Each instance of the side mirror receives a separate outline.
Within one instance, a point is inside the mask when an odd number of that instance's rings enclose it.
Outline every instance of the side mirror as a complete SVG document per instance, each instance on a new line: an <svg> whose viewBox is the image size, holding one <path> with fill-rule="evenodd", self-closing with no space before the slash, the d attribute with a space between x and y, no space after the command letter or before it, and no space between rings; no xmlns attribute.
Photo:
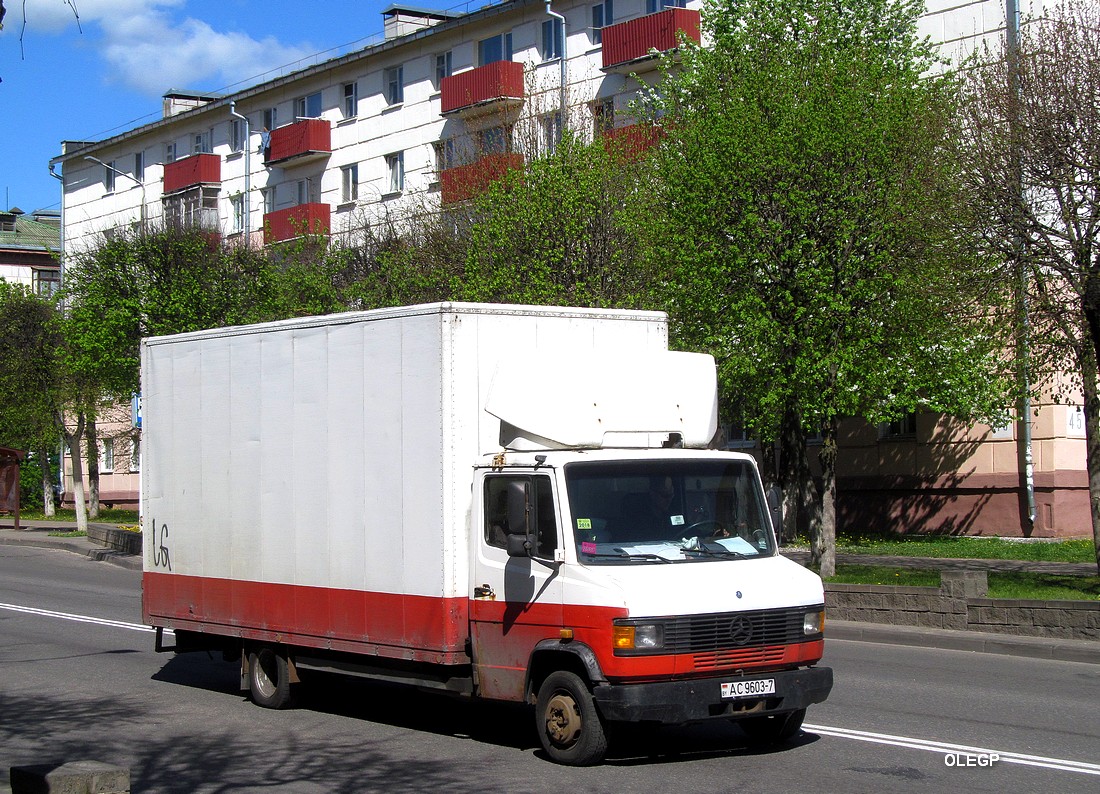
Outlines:
<svg viewBox="0 0 1100 794"><path fill-rule="evenodd" d="M509 557L529 557L532 545L529 537L525 534L508 534L506 537L506 551Z"/></svg>

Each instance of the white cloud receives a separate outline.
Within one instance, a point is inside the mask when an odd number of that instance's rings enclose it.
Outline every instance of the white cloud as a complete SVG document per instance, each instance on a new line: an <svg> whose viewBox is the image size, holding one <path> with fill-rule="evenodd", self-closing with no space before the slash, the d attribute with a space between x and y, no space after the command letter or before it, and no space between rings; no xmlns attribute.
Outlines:
<svg viewBox="0 0 1100 794"><path fill-rule="evenodd" d="M246 33L216 30L207 22L183 15L185 0L27 0L28 28L40 32L75 31L77 24L74 6L79 15L79 24L108 66L109 80L157 97L170 88L212 90L257 76L267 71L309 56L314 49L286 45L271 37L256 39Z"/></svg>

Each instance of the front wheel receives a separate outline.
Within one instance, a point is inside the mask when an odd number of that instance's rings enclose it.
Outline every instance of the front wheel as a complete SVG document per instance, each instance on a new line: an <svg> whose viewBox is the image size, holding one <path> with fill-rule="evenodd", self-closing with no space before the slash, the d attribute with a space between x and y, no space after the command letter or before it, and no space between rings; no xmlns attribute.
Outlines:
<svg viewBox="0 0 1100 794"><path fill-rule="evenodd" d="M285 653L268 646L263 646L249 653L248 662L248 671L249 691L254 702L263 707L275 709L285 709L291 704L290 668L288 659Z"/></svg>
<svg viewBox="0 0 1100 794"><path fill-rule="evenodd" d="M537 696L536 717L540 740L545 751L555 762L572 766L586 766L600 763L608 749L606 734L591 693L582 679L572 672L558 671L548 676L540 687Z"/></svg>
<svg viewBox="0 0 1100 794"><path fill-rule="evenodd" d="M806 713L806 708L786 714L749 718L737 722L752 743L763 745L784 744L797 735L803 723Z"/></svg>

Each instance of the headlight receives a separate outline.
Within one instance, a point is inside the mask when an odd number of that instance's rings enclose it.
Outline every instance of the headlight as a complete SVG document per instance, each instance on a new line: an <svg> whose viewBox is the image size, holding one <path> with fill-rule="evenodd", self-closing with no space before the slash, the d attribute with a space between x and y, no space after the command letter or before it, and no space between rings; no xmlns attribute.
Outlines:
<svg viewBox="0 0 1100 794"><path fill-rule="evenodd" d="M803 623L803 631L804 635L811 635L823 633L825 618L825 613L823 609L816 611L805 613Z"/></svg>
<svg viewBox="0 0 1100 794"><path fill-rule="evenodd" d="M632 651L647 652L660 650L663 646L663 626L654 624L646 624L642 625L614 625L612 634L614 651Z"/></svg>

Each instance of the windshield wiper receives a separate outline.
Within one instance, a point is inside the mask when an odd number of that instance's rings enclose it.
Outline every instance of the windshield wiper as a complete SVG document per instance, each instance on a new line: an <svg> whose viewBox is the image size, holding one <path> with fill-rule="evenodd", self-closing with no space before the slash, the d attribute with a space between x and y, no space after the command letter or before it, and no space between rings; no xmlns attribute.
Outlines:
<svg viewBox="0 0 1100 794"><path fill-rule="evenodd" d="M667 558L653 553L629 553L622 551L619 553L598 553L582 552L585 556L590 557L620 559L639 560L643 560L666 563L673 562Z"/></svg>
<svg viewBox="0 0 1100 794"><path fill-rule="evenodd" d="M727 559L747 559L749 556L741 552L730 550L723 547L718 544L701 544L698 548L682 549L685 555L690 554L719 557Z"/></svg>

